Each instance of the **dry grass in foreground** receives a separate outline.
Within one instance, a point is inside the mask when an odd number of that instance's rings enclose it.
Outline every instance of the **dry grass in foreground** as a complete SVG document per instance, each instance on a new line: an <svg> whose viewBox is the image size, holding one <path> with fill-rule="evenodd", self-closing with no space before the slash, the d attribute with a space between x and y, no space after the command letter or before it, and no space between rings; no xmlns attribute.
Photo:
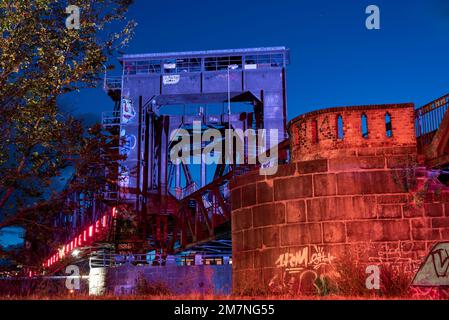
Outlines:
<svg viewBox="0 0 449 320"><path fill-rule="evenodd" d="M43 296L35 295L22 297L16 296L0 296L0 300L57 300L61 301L72 300L91 300L95 301L110 300L122 301L143 300L195 300L200 301L204 300L215 301L228 301L237 300L242 301L261 300L284 301L316 301L321 300L325 301L362 300L420 300L420 299L409 297L394 297L382 298L377 296L367 297L355 296L351 297L345 296L327 296L323 297L317 296L294 296L290 295L256 296L220 296L196 294L190 294L186 295L144 295L122 296L107 296L95 297L84 295L47 296Z"/></svg>

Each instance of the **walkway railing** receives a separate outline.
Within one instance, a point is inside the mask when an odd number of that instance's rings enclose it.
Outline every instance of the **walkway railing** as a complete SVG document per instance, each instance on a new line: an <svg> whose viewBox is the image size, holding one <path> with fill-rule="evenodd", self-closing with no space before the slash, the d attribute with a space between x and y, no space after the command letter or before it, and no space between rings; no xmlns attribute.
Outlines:
<svg viewBox="0 0 449 320"><path fill-rule="evenodd" d="M206 265L227 265L232 264L232 258L228 255L201 255L179 256L169 256L165 259L161 259L156 256L149 254L130 254L124 255L99 252L89 258L89 266L92 268L116 267L127 265L169 266L183 266Z"/></svg>
<svg viewBox="0 0 449 320"><path fill-rule="evenodd" d="M112 90L120 90L122 86L122 78L120 77L106 77L104 80L104 89L105 91Z"/></svg>
<svg viewBox="0 0 449 320"><path fill-rule="evenodd" d="M418 139L419 148L420 147L430 144L432 141L433 137L439 128L446 112L449 106L449 95L446 95L420 108L415 111L415 120L416 136Z"/></svg>
<svg viewBox="0 0 449 320"><path fill-rule="evenodd" d="M121 125L120 124L120 111L107 111L102 113L102 125L106 127L117 126Z"/></svg>

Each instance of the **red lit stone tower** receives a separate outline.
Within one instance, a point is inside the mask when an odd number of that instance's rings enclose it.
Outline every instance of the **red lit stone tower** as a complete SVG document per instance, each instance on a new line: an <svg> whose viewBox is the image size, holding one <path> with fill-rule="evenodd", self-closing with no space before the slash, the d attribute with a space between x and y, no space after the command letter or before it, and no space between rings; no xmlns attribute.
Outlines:
<svg viewBox="0 0 449 320"><path fill-rule="evenodd" d="M292 163L280 167L277 175L270 177L260 176L255 172L235 179L232 184L233 282L235 292L281 292L308 293L318 290L314 284L321 275L333 273L339 261L349 260L356 265L390 265L411 274L415 272L435 242L449 239L449 188L439 182L433 172L421 165L416 142L413 104L401 104L334 108L308 113L291 121L289 127Z"/></svg>

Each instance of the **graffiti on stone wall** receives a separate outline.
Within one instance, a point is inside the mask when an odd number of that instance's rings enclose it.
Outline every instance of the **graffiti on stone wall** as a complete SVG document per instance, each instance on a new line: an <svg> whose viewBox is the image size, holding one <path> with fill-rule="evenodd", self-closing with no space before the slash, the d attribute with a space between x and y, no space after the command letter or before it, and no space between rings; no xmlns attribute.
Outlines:
<svg viewBox="0 0 449 320"><path fill-rule="evenodd" d="M323 138L329 140L336 140L336 130L332 130L332 128L330 124L329 118L327 115L322 122L320 126L319 131L322 137Z"/></svg>
<svg viewBox="0 0 449 320"><path fill-rule="evenodd" d="M416 275L412 285L420 287L449 287L449 242L444 243L439 243L433 247L427 258L426 258L424 263L419 270Z"/></svg>
<svg viewBox="0 0 449 320"><path fill-rule="evenodd" d="M278 258L275 262L275 266L282 272L274 275L270 280L268 285L272 293L307 294L314 294L320 291L320 288L317 284L318 280L323 280L324 274L324 268L331 265L336 258L329 253L326 253L323 247L316 246L306 247L299 250L295 253L286 253L280 254Z"/></svg>
<svg viewBox="0 0 449 320"><path fill-rule="evenodd" d="M417 266L417 261L409 257L413 251L413 244L404 242L400 245L387 243L381 245L378 249L376 253L368 258L369 263L373 263L383 265L388 265L394 269L399 272L403 272L410 273L414 274L419 266L419 261ZM366 252L371 251L375 252L374 248L370 246L370 248L364 251Z"/></svg>
<svg viewBox="0 0 449 320"><path fill-rule="evenodd" d="M449 289L445 288L433 287L411 287L410 293L413 298L423 300L423 299L434 300L448 300L449 298Z"/></svg>
<svg viewBox="0 0 449 320"><path fill-rule="evenodd" d="M324 248L318 246L314 246L312 251L308 246L298 251L294 254L290 253L281 254L275 263L276 267L281 268L286 268L286 270L293 273L296 272L301 272L302 270L309 269L318 270L321 266L332 264L332 262L335 258L329 253L325 253Z"/></svg>
<svg viewBox="0 0 449 320"><path fill-rule="evenodd" d="M433 266L436 274L438 278L449 278L449 251L445 249L439 248L431 253L432 257Z"/></svg>
<svg viewBox="0 0 449 320"><path fill-rule="evenodd" d="M319 139L331 140L335 141L337 138L336 126L332 126L329 116L325 116L320 123L316 122L319 120L314 120L317 124L317 134L319 134ZM305 146L309 140L307 137L307 122L304 120L299 122L296 126L296 133L295 131L296 139L296 144L301 147ZM312 127L313 129L313 124Z"/></svg>

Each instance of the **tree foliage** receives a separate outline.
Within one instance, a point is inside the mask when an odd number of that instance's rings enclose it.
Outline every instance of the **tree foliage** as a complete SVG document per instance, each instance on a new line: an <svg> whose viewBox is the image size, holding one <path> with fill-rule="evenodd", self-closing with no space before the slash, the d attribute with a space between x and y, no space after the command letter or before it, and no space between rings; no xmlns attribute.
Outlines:
<svg viewBox="0 0 449 320"><path fill-rule="evenodd" d="M104 169L112 159L101 155L114 142L113 137L104 134L99 126L95 126L86 132L81 122L60 112L57 101L60 95L87 87L95 87L98 82L98 75L105 67L108 57L128 42L136 23L125 21L125 14L132 0L78 0L69 2L57 0L0 0L0 134L1 138L0 149L0 228L17 225L24 226L30 232L49 232L51 217L65 209L64 204L67 193L75 191L92 192L100 190L117 173ZM50 190L55 178L61 177L64 170L70 166L74 168L76 178L67 190ZM80 29L70 29L66 28L66 7L70 4L80 7ZM118 32L106 32L112 29Z"/></svg>

